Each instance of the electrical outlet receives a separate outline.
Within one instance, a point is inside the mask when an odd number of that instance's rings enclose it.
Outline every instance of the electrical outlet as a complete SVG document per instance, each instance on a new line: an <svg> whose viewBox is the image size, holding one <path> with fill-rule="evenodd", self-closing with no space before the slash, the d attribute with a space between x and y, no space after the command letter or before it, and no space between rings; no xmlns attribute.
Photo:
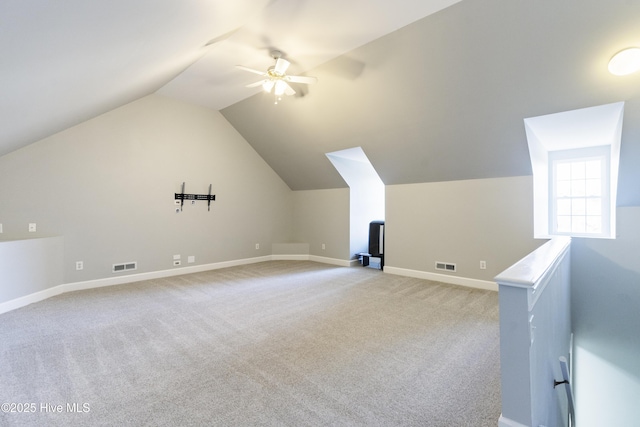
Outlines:
<svg viewBox="0 0 640 427"><path fill-rule="evenodd" d="M173 260L179 260L181 259L181 255L180 254L176 254L174 255L173 256Z"/></svg>
<svg viewBox="0 0 640 427"><path fill-rule="evenodd" d="M36 223L29 223L28 226L28 231L31 232L36 232Z"/></svg>
<svg viewBox="0 0 640 427"><path fill-rule="evenodd" d="M481 262L480 260L480 269L484 270L485 268L486 270L486 261L482 260Z"/></svg>
<svg viewBox="0 0 640 427"><path fill-rule="evenodd" d="M258 250L260 249L260 244L258 243L255 244L255 249Z"/></svg>
<svg viewBox="0 0 640 427"><path fill-rule="evenodd" d="M3 233L3 227L1 222L0 225L0 233Z"/></svg>
<svg viewBox="0 0 640 427"><path fill-rule="evenodd" d="M190 263L194 263L195 261L195 256L188 256L188 258L187 262Z"/></svg>
<svg viewBox="0 0 640 427"><path fill-rule="evenodd" d="M83 270L83 261L77 261L76 264L76 270Z"/></svg>
<svg viewBox="0 0 640 427"><path fill-rule="evenodd" d="M322 243L321 248L323 250L327 249L326 248L326 247L325 243Z"/></svg>

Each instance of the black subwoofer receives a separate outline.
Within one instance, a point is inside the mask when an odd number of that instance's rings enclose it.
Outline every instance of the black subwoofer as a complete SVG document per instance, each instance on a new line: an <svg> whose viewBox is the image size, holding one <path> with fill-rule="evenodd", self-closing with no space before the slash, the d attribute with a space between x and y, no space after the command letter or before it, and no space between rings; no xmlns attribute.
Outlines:
<svg viewBox="0 0 640 427"><path fill-rule="evenodd" d="M384 265L384 221L371 221L369 227L369 249L368 249L370 256L380 258L380 268L382 269Z"/></svg>

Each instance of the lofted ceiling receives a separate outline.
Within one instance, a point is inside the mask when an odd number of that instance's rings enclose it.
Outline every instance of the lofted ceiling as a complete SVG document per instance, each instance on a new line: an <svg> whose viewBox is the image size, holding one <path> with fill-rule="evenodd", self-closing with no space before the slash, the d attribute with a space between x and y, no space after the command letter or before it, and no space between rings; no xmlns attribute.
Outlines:
<svg viewBox="0 0 640 427"><path fill-rule="evenodd" d="M294 191L347 186L324 153L361 146L386 185L531 174L523 118L626 100L621 173L640 179L635 167L624 167L625 162L640 162L640 73L622 78L607 74L607 61L619 49L640 44L640 2L627 0L398 0L233 0L114 0L106 2L30 0L6 0L0 3L0 156L153 92L220 111ZM274 62L268 54L276 48L291 62L290 73L318 76L318 83L308 87L296 84L297 94L274 105L272 96L244 86L260 78L236 68L237 64L264 71Z"/></svg>
<svg viewBox="0 0 640 427"><path fill-rule="evenodd" d="M319 84L309 87L306 96L284 100L274 107L271 97L260 94L222 109L222 113L294 190L344 187L345 183L323 154L360 145L386 185L528 175L532 174L523 122L525 118L626 100L624 162L630 163L631 146L640 144L640 73L621 78L607 73L607 63L613 54L625 47L640 46L640 2L623 0L535 0L465 0L355 49L312 70L311 74L319 78ZM638 169L632 166L623 173Z"/></svg>
<svg viewBox="0 0 640 427"><path fill-rule="evenodd" d="M257 77L236 69L237 64L262 70L271 65L270 50L279 49L292 61L291 70L300 73L460 0L402 0L394 3L384 0L180 0L120 0L98 1L74 0L3 0L0 4L0 154L4 154L153 92L218 110L260 91L244 88Z"/></svg>

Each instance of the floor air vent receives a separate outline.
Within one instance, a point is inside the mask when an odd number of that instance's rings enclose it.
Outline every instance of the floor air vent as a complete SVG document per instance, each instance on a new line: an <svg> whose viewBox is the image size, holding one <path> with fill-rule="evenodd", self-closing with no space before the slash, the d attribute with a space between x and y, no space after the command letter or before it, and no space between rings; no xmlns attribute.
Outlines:
<svg viewBox="0 0 640 427"><path fill-rule="evenodd" d="M137 262L126 262L128 263L114 264L113 263L112 270L113 273L127 271L136 270L137 268Z"/></svg>
<svg viewBox="0 0 640 427"><path fill-rule="evenodd" d="M456 270L456 264L451 263L437 262L435 264L435 268L438 270L442 270L451 272L455 272Z"/></svg>

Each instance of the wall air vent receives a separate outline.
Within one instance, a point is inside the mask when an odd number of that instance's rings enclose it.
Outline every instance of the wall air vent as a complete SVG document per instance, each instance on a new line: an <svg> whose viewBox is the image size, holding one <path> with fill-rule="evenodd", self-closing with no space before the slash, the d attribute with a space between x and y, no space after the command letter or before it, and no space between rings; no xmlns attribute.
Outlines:
<svg viewBox="0 0 640 427"><path fill-rule="evenodd" d="M436 262L435 265L435 269L437 270L441 270L451 272L456 272L456 264L452 263Z"/></svg>
<svg viewBox="0 0 640 427"><path fill-rule="evenodd" d="M114 273L126 271L136 270L137 268L137 262L126 262L128 263L113 264L112 268L112 272Z"/></svg>

